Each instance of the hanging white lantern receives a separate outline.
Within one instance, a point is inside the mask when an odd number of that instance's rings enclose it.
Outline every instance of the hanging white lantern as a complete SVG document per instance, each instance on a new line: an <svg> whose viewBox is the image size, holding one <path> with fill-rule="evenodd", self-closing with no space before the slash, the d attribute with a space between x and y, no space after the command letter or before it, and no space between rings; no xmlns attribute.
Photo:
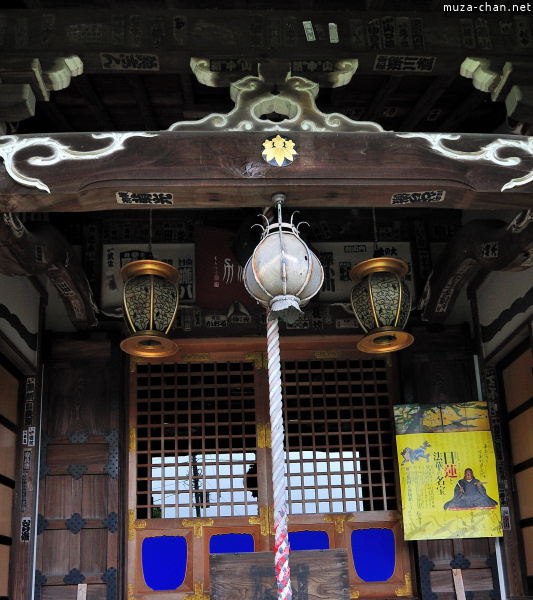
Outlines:
<svg viewBox="0 0 533 600"><path fill-rule="evenodd" d="M359 342L357 346L360 351L376 354L392 352L409 346L414 340L413 336L403 330L407 323L411 308L411 298L408 288L402 280L408 270L408 264L398 259L381 257L371 259L355 265L350 272L350 278L357 283L352 289L351 298L352 309L359 324L366 334Z"/></svg>
<svg viewBox="0 0 533 600"><path fill-rule="evenodd" d="M180 275L177 269L166 263L154 260L139 260L127 264L119 271L124 282L123 303L124 317L131 335L121 343L121 349L131 355L143 357L161 357L173 355L178 349L176 343L167 336L177 313L179 298L178 288L176 284Z"/></svg>
<svg viewBox="0 0 533 600"><path fill-rule="evenodd" d="M294 323L302 312L300 307L306 305L312 297L318 293L322 285L324 277L323 270L319 260L299 236L298 227L293 224L292 219L290 223L282 222L281 205L285 197L283 194L276 194L273 198L278 207L278 221L263 228L262 238L247 262L244 271L244 282L247 290L260 304L269 309L269 320L280 318L289 323Z"/></svg>

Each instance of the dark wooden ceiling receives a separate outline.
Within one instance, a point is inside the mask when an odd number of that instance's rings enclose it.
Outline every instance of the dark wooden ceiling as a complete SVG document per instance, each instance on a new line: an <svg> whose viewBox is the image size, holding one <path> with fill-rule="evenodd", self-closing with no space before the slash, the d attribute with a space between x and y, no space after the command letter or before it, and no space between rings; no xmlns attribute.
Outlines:
<svg viewBox="0 0 533 600"><path fill-rule="evenodd" d="M85 74L76 78L68 88L54 93L51 102L37 102L35 117L19 122L18 133L47 133L65 131L152 131L168 129L175 122L199 119L213 113L228 113L233 107L228 88L211 88L198 83L192 75L187 73L177 73L171 76L167 74ZM473 89L471 82L459 76L448 81L441 97L417 109L417 104L428 88L440 84L439 77L364 75L354 77L348 85L334 89L321 89L316 101L318 107L323 113L339 112L355 120L369 120L379 123L385 130L435 132L492 133L505 123L505 107L503 103L492 103L489 95Z"/></svg>
<svg viewBox="0 0 533 600"><path fill-rule="evenodd" d="M121 0L88 0L74 4L66 0L4 0L0 12L7 16L27 13L35 19L49 12L56 17L56 29L63 13L66 30L69 23L104 22L104 28L120 15L126 24L133 13L151 14L168 23L177 13L188 15L189 38L177 54L175 48L165 54L165 45L171 37L167 28L165 42L159 49L161 67L158 72L126 71L105 71L101 66L98 52L111 50L109 44L64 45L64 52L78 54L84 63L84 74L72 78L67 88L52 93L49 101L37 101L35 115L14 125L19 133L46 133L68 131L99 131L164 130L177 121L198 119L214 112L226 113L233 107L228 87L208 87L197 81L189 66L190 56L209 59L230 58L253 61L252 72L257 73L257 63L270 56L285 60L359 58L359 69L347 85L335 88L321 87L316 103L324 113L339 112L355 120L373 120L387 130L402 131L482 133L506 130L506 109L504 100L493 102L490 94L476 90L471 81L460 75L460 64L467 56L486 53L480 41L471 48L457 47L457 32L462 15L443 14L442 4L433 1L387 2L372 0L327 0L327 14L322 3L311 1L290 3L235 0L230 2L161 0L146 3ZM403 54L399 48L375 50L364 44L339 44L311 44L306 43L301 21L322 19L327 29L328 20L335 19L342 34L343 21L353 18L367 26L370 19L382 19L384 15L398 16L407 20L418 19L427 29L419 55L436 57L435 67L429 72L382 72L374 68L375 54ZM285 14L299 26L294 47L270 47L267 42L260 47L252 47L246 34L226 45L216 37L191 40L193 33L210 30L206 26L194 28L201 16L214 28L219 18L221 23L230 23L234 12L237 32L239 19L248 28L250 18L256 13L267 22L272 16L284 25ZM35 57L58 55L61 46L39 44L34 51ZM496 39L493 46L498 65L509 58ZM493 38L499 25L494 15L490 15ZM440 40L435 33L441 20L443 24ZM139 51L156 51L145 44ZM113 50L129 51L126 44ZM404 51L412 55L418 53L412 48ZM311 80L313 73L303 74Z"/></svg>

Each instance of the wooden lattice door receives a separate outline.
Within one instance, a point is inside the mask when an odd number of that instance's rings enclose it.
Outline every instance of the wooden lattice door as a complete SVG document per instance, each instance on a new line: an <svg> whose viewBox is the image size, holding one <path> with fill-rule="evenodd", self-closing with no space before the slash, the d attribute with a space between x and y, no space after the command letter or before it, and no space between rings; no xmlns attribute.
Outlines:
<svg viewBox="0 0 533 600"><path fill-rule="evenodd" d="M259 343L229 342L214 349L212 343L194 348L205 352L182 353L179 361L132 363L131 377L128 556L127 581L130 593L148 598L176 589L178 597L209 592L209 553L273 550L272 490L267 359ZM377 579L361 576L356 551L349 567L352 596L365 592L375 596L410 595L409 560L398 514L391 412L395 386L392 366L384 359L370 359L357 354L349 347L342 348L337 341L334 349L316 350L316 343L285 343L282 349L282 367L290 546L308 547L310 538L317 548L362 548L371 533L387 532L385 543L390 548L388 564Z"/></svg>

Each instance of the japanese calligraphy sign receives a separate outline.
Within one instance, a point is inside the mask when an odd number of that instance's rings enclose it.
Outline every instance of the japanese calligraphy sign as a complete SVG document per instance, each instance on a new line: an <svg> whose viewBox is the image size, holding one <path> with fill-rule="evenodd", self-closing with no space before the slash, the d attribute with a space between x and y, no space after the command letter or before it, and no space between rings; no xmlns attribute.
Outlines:
<svg viewBox="0 0 533 600"><path fill-rule="evenodd" d="M321 302L336 301L348 302L354 283L349 276L350 269L356 264L372 258L374 254L373 242L319 242L313 244L313 250L317 255L324 270L324 282L318 297ZM380 255L403 260L409 265L409 271L405 278L405 282L408 287L413 298L415 298L415 291L411 268L411 258L410 243L391 239L379 243L379 249Z"/></svg>
<svg viewBox="0 0 533 600"><path fill-rule="evenodd" d="M101 306L106 313L119 314L122 306L122 298L123 284L120 274L120 269L126 264L133 261L148 259L149 255L145 244L104 244L102 255L102 273ZM180 304L192 304L195 300L194 273L194 244L154 244L153 251L156 260L171 264L180 271L180 278L178 284L180 299Z"/></svg>
<svg viewBox="0 0 533 600"><path fill-rule="evenodd" d="M502 536L502 529L495 458L486 404L481 402L437 405L404 405L395 407L395 415L405 540L493 537Z"/></svg>

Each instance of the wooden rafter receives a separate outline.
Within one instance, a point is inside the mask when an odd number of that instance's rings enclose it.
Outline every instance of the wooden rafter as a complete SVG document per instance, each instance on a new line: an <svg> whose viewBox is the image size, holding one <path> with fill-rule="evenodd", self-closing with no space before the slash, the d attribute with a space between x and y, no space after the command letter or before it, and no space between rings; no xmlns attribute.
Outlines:
<svg viewBox="0 0 533 600"><path fill-rule="evenodd" d="M428 114L448 87L449 87L456 77L456 75L437 77L430 85L406 116L399 127L399 131L410 131L414 130L423 117Z"/></svg>
<svg viewBox="0 0 533 600"><path fill-rule="evenodd" d="M387 78L385 82L380 89L375 99L367 108L363 113L361 120L373 120L379 116L380 112L385 106L391 96L401 83L403 79L401 75L398 75Z"/></svg>
<svg viewBox="0 0 533 600"><path fill-rule="evenodd" d="M461 104L452 111L439 126L438 130L443 132L453 130L459 124L466 120L475 108L482 104L486 99L482 92L475 90Z"/></svg>

